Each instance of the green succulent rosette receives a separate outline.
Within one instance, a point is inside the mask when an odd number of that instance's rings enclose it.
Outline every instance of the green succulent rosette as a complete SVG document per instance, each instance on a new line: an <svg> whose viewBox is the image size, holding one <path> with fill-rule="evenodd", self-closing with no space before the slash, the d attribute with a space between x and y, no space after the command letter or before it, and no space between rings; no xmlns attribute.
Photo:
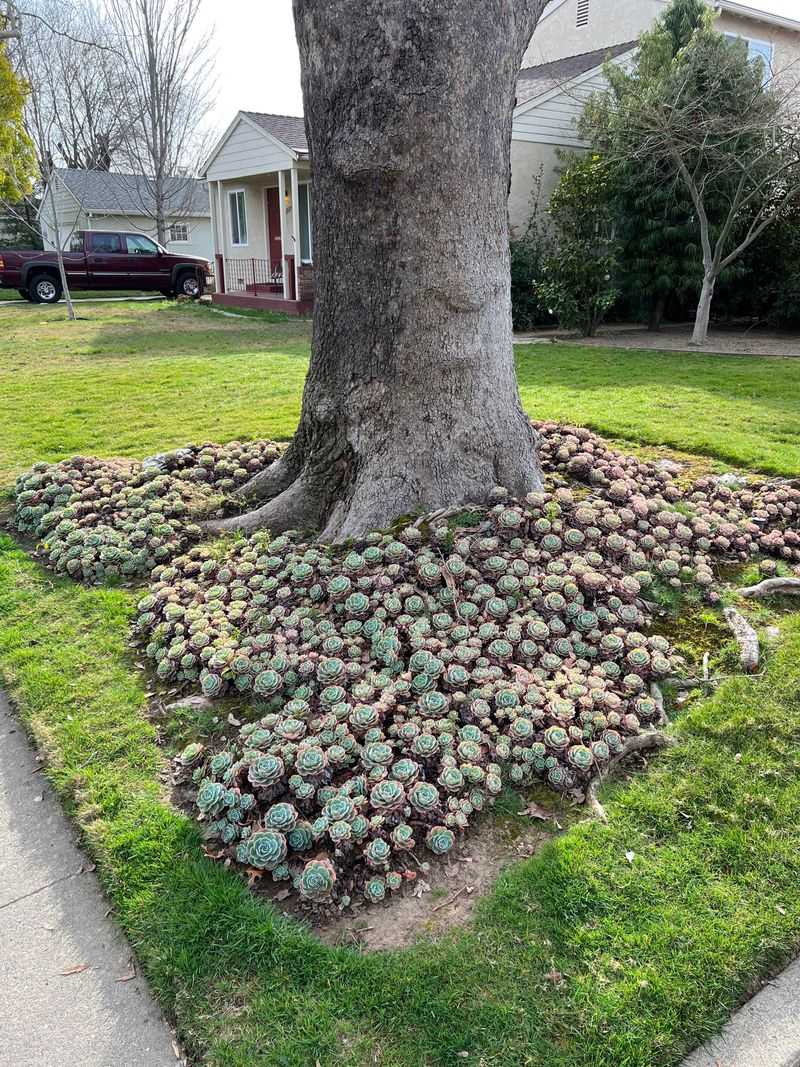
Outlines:
<svg viewBox="0 0 800 1067"><path fill-rule="evenodd" d="M385 866L388 862L391 856L391 847L389 843L382 838L376 837L369 842L364 851L364 855L367 865L373 868L380 868Z"/></svg>
<svg viewBox="0 0 800 1067"><path fill-rule="evenodd" d="M371 790L369 797L372 808L385 814L398 810L406 803L406 795L403 787L396 779L388 778L376 784Z"/></svg>
<svg viewBox="0 0 800 1067"><path fill-rule="evenodd" d="M222 784L206 778L200 784L196 798L196 804L201 813L205 815L213 815L218 813L225 805L227 791Z"/></svg>
<svg viewBox="0 0 800 1067"><path fill-rule="evenodd" d="M250 867L271 871L284 862L288 849L286 837L277 830L269 829L253 831L247 840L246 861Z"/></svg>
<svg viewBox="0 0 800 1067"><path fill-rule="evenodd" d="M386 893L386 882L384 878L379 876L372 876L366 883L364 887L364 895L369 903L379 903L385 899Z"/></svg>
<svg viewBox="0 0 800 1067"><path fill-rule="evenodd" d="M427 832L425 840L426 844L430 851L437 855L444 855L451 851L455 843L455 836L451 830L443 826L434 826Z"/></svg>
<svg viewBox="0 0 800 1067"><path fill-rule="evenodd" d="M264 825L268 828L278 830L285 834L289 833L295 826L298 820L298 813L294 806L286 802L281 802L271 806L267 811L264 818Z"/></svg>
<svg viewBox="0 0 800 1067"><path fill-rule="evenodd" d="M328 859L311 859L305 866L296 881L296 887L301 898L306 901L314 903L323 903L331 898L336 882L336 873L332 863Z"/></svg>
<svg viewBox="0 0 800 1067"><path fill-rule="evenodd" d="M437 810L440 805L440 796L438 791L435 786L428 782L420 781L415 784L410 790L408 795L409 801L414 810L421 814L426 815Z"/></svg>
<svg viewBox="0 0 800 1067"><path fill-rule="evenodd" d="M283 760L279 757L269 754L255 756L249 765L247 774L248 780L252 785L258 788L268 788L274 786L281 781L285 771Z"/></svg>

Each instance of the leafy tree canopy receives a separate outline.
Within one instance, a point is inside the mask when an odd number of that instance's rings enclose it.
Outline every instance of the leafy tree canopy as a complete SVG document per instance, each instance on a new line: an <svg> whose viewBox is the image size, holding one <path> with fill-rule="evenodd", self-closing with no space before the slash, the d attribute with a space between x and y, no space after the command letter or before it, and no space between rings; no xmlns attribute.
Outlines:
<svg viewBox="0 0 800 1067"><path fill-rule="evenodd" d="M25 130L23 122L23 113L28 89L16 73L9 58L6 45L0 42L0 199L9 202L16 202L30 194L37 172L35 155L32 143Z"/></svg>

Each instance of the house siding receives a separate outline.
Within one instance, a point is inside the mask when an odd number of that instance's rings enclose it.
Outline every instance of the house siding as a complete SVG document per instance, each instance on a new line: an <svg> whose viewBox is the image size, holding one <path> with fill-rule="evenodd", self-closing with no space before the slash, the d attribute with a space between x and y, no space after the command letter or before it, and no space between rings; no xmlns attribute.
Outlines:
<svg viewBox="0 0 800 1067"><path fill-rule="evenodd" d="M509 220L512 236L521 236L530 218L533 206L533 195L537 193L540 208L545 208L558 179L558 169L560 165L557 146L538 142L511 140L511 183L508 202Z"/></svg>
<svg viewBox="0 0 800 1067"><path fill-rule="evenodd" d="M276 144L272 143L266 134L253 126L248 120L240 119L238 123L206 170L206 176L209 181L242 178L282 169L288 169L291 165L293 156Z"/></svg>
<svg viewBox="0 0 800 1067"><path fill-rule="evenodd" d="M620 44L637 38L661 12L663 6L660 0L589 0L588 23L583 26L576 26L577 6L578 0L564 0L560 5L555 5L540 19L523 59L522 67L532 66Z"/></svg>
<svg viewBox="0 0 800 1067"><path fill-rule="evenodd" d="M219 182L209 181L209 188L213 210L218 221L222 252L226 258L237 259L267 259L269 255L267 241L267 227L265 203L265 189L278 186L278 173L266 173L251 177L234 178ZM237 190L244 190L246 211L248 241L246 245L234 246L231 237L231 214L229 204L229 193ZM293 255L292 230L292 209L288 208L286 215L286 245L284 255ZM311 170L306 166L300 166L298 176L301 183L308 180ZM286 177L287 190L291 182L287 172Z"/></svg>
<svg viewBox="0 0 800 1067"><path fill-rule="evenodd" d="M664 10L666 0L589 0L588 22L583 26L576 26L578 0L557 0L539 21L523 60L524 68L636 39ZM775 70L781 72L800 59L800 33L731 12L720 12L715 25L720 32L729 32L774 43L775 49Z"/></svg>

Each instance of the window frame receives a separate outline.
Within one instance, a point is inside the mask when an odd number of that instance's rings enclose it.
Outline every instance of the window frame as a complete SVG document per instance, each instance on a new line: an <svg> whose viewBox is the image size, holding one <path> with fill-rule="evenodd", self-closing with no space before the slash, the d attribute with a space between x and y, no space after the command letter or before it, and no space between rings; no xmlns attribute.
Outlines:
<svg viewBox="0 0 800 1067"><path fill-rule="evenodd" d="M312 208L311 195L311 180L298 182L298 230L300 237L300 260L301 264L313 264ZM302 254L302 228L303 214L305 214L308 238L308 258L304 258ZM302 203L300 189L305 187L306 193L306 201L304 206Z"/></svg>
<svg viewBox="0 0 800 1067"><path fill-rule="evenodd" d="M231 246L238 248L248 246L249 240L246 199L246 190L241 188L227 190L229 207L228 214L228 222ZM239 240L234 240L234 212L233 205L238 203L238 196L241 196L242 211L236 210L236 225L238 232ZM244 222L244 238L242 242L242 222Z"/></svg>
<svg viewBox="0 0 800 1067"><path fill-rule="evenodd" d="M145 256L157 256L159 253L158 244L151 238L144 234L133 232L124 232L126 254L136 256L140 255ZM130 238L143 240L152 245L153 251L142 249L131 250L129 243Z"/></svg>
<svg viewBox="0 0 800 1067"><path fill-rule="evenodd" d="M127 245L126 243L124 249L121 235L118 231L92 231L91 236L91 253L101 255L121 255L126 254ZM101 249L96 247L98 238L102 239L106 237L111 238L116 238L119 244L118 249Z"/></svg>
<svg viewBox="0 0 800 1067"><path fill-rule="evenodd" d="M189 226L187 222L176 222L169 225L170 236L168 241L171 243L190 243ZM185 237L174 237L174 231L178 228L185 232Z"/></svg>
<svg viewBox="0 0 800 1067"><path fill-rule="evenodd" d="M747 49L748 61L752 62L757 58L762 60L764 64L764 84L771 79L774 73L774 58L775 46L774 42L762 39L749 37L744 34L731 31L724 31L724 37L730 41L740 40L745 42ZM769 56L767 60L762 52L751 52L751 45L755 45L768 50Z"/></svg>

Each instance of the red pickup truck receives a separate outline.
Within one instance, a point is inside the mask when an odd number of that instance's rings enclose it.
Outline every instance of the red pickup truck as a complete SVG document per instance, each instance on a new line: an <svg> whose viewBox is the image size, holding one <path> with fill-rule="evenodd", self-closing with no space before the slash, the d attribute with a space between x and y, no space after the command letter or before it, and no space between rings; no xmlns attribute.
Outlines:
<svg viewBox="0 0 800 1067"><path fill-rule="evenodd" d="M102 231L79 231L72 235L68 249L64 253L64 267L70 288L77 290L153 290L168 296L177 295L198 297L212 280L210 263L201 257L170 253L150 237L134 232ZM35 303L56 303L63 295L55 251L4 251L0 253L0 286L17 289L22 296Z"/></svg>

